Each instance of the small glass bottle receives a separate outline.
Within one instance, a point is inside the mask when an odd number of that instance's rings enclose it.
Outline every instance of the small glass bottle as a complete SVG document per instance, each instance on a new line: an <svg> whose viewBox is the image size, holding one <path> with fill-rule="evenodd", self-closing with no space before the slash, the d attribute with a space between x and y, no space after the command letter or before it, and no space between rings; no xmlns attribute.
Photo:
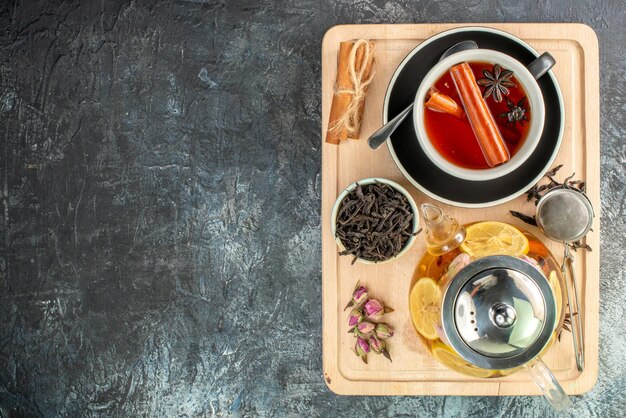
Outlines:
<svg viewBox="0 0 626 418"><path fill-rule="evenodd" d="M442 255L454 250L464 241L466 234L465 228L455 219L444 214L439 207L429 204L423 204L420 206L425 226L425 236L427 251L434 256Z"/></svg>

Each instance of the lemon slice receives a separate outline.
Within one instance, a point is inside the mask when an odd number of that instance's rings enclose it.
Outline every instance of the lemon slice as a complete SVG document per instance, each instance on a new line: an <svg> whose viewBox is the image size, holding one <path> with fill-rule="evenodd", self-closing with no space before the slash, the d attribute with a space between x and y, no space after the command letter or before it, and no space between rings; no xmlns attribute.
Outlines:
<svg viewBox="0 0 626 418"><path fill-rule="evenodd" d="M440 342L435 342L432 347L432 353L435 358L436 359L443 364L453 370L473 377L486 378L493 376L497 371L479 368L468 363L464 359L454 352L451 348Z"/></svg>
<svg viewBox="0 0 626 418"><path fill-rule="evenodd" d="M478 258L490 255L505 255L516 256L528 254L529 248L529 241L523 233L513 226L505 223L492 221L474 223L466 228L466 236L465 240L460 246L461 251L465 252L471 256Z"/></svg>
<svg viewBox="0 0 626 418"><path fill-rule="evenodd" d="M561 318L562 301L562 296L560 283L557 275L556 271L552 270L549 275L549 283L554 293L556 301L556 305L557 321Z"/></svg>
<svg viewBox="0 0 626 418"><path fill-rule="evenodd" d="M439 338L435 326L440 323L441 291L434 280L430 278L420 278L415 284L411 290L409 303L412 320L415 327L420 334L426 338L432 340Z"/></svg>
<svg viewBox="0 0 626 418"><path fill-rule="evenodd" d="M452 367L460 367L465 365L466 361L452 350L451 348L444 344L440 342L435 342L432 347L432 353L435 358L440 362L447 366Z"/></svg>

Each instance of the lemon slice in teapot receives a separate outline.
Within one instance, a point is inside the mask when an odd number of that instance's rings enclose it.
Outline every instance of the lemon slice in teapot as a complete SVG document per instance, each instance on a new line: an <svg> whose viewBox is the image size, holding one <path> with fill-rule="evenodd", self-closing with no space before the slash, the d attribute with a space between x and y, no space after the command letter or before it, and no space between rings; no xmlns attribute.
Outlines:
<svg viewBox="0 0 626 418"><path fill-rule="evenodd" d="M486 378L493 376L496 372L496 371L479 368L470 364L452 350L451 348L440 342L435 342L432 347L432 354L437 360L451 369L458 372L475 377Z"/></svg>
<svg viewBox="0 0 626 418"><path fill-rule="evenodd" d="M427 339L433 340L439 338L435 326L440 323L440 310L442 294L440 289L436 282L430 278L420 278L415 284L411 290L409 300L411 317L414 325L418 332Z"/></svg>
<svg viewBox="0 0 626 418"><path fill-rule="evenodd" d="M460 245L460 249L471 256L478 258L490 255L504 255L517 256L527 254L529 250L529 241L523 233L513 226L502 222L487 221L485 222L479 222L466 227L466 237L464 242Z"/></svg>

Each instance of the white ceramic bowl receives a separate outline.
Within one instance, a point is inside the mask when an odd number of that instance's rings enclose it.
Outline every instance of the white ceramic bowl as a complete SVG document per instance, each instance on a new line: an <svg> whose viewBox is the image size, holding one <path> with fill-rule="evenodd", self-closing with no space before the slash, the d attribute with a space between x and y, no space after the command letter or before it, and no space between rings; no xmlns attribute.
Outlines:
<svg viewBox="0 0 626 418"><path fill-rule="evenodd" d="M366 178L353 183L340 193L333 207L331 214L331 231L339 248L343 251L345 249L340 239L336 237L336 220L340 206L344 198L360 184L362 186L378 182L379 183L387 184L405 196L407 199L414 215L413 220L412 234L416 233L419 227L419 214L418 209L414 200L405 188L393 181L382 178ZM381 264L390 262L402 256L409 250L416 240L416 236L412 235L407 241L399 253L393 257L383 261L376 262L369 260L357 258L357 261L366 264Z"/></svg>
<svg viewBox="0 0 626 418"><path fill-rule="evenodd" d="M496 51L484 49L475 49L460 52L452 55L441 61L432 68L423 79L417 91L413 111L413 120L420 146L431 161L445 172L459 178L475 181L486 181L501 177L513 171L529 158L539 141L543 130L545 114L544 102L540 87L535 79L523 64L508 55ZM513 71L526 93L532 115L526 139L518 151L508 162L492 168L480 169L471 169L460 167L448 161L435 149L427 135L424 124L425 98L430 87L446 72L453 66L466 61L471 62L478 62L499 63L503 68Z"/></svg>

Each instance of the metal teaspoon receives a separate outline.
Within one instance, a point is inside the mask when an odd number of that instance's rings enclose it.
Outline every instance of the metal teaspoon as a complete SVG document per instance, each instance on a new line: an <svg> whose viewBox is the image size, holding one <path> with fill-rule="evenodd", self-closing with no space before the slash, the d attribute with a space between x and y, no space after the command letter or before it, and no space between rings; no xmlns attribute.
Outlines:
<svg viewBox="0 0 626 418"><path fill-rule="evenodd" d="M390 121L389 121L367 139L370 148L375 149L384 143L387 139L404 120L411 111L414 105L413 101L407 108L402 111ZM439 59L440 61L455 53L472 49L477 49L478 45L473 41L463 41L454 45L446 50Z"/></svg>

